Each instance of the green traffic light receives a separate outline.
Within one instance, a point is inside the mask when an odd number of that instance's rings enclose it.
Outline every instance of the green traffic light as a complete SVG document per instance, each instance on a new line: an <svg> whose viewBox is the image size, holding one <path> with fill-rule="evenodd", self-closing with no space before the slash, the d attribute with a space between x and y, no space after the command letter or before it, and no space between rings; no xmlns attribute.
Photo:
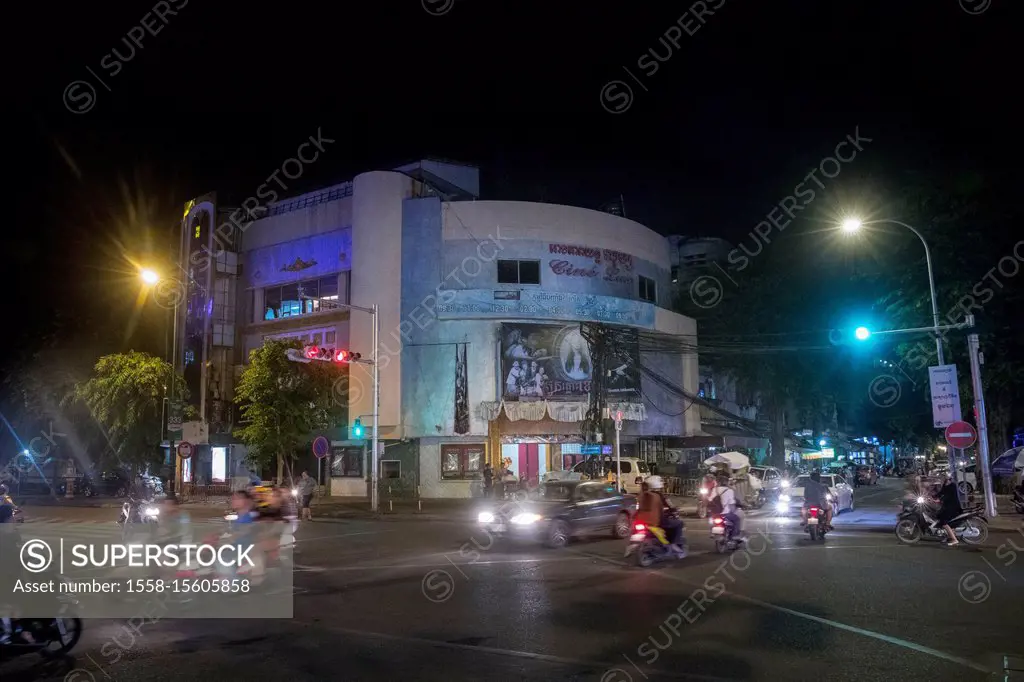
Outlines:
<svg viewBox="0 0 1024 682"><path fill-rule="evenodd" d="M871 332L868 328L861 326L863 327L858 327L855 331L855 336L858 340L863 341L867 340L871 336Z"/></svg>
<svg viewBox="0 0 1024 682"><path fill-rule="evenodd" d="M353 436L356 438L361 438L363 434L363 428L361 424L361 420L357 418L354 423L353 428Z"/></svg>

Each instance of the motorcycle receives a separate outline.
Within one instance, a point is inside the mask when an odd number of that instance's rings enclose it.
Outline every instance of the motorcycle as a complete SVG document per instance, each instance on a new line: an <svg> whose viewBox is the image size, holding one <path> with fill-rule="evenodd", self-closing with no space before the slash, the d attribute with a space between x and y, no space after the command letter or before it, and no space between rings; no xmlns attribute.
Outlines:
<svg viewBox="0 0 1024 682"><path fill-rule="evenodd" d="M699 489L699 497L697 514L700 519L708 518L708 497L711 491L707 488L703 487Z"/></svg>
<svg viewBox="0 0 1024 682"><path fill-rule="evenodd" d="M825 509L815 506L811 506L807 508L807 516L805 529L813 543L819 540L824 541L827 531L827 515Z"/></svg>
<svg viewBox="0 0 1024 682"><path fill-rule="evenodd" d="M65 656L75 647L81 638L83 627L83 619L69 615L79 603L76 599L68 593L58 592L55 597L60 605L59 616L51 619L28 618L8 620L11 630L0 642L0 661L26 654L37 653L46 658L55 658ZM68 582L62 576L59 581Z"/></svg>
<svg viewBox="0 0 1024 682"><path fill-rule="evenodd" d="M734 522L722 515L714 515L709 521L711 535L711 539L715 541L716 551L720 554L728 552L732 552L739 548L746 542L745 538L738 536L736 532L736 527Z"/></svg>
<svg viewBox="0 0 1024 682"><path fill-rule="evenodd" d="M122 533L128 533L131 526L138 524L143 525L150 525L154 526L158 524L160 509L150 500L139 501L134 498L129 496L123 503L117 523L122 529Z"/></svg>
<svg viewBox="0 0 1024 682"><path fill-rule="evenodd" d="M669 543L665 533L661 528L653 528L637 520L633 525L633 533L630 535L625 553L626 558L635 553L638 566L646 568L658 562L670 560L684 559L688 555L684 535L684 527L680 528L680 543L682 551L676 549ZM676 511L668 512L670 518L678 518Z"/></svg>
<svg viewBox="0 0 1024 682"><path fill-rule="evenodd" d="M925 537L940 539L947 538L947 534L935 519L929 516L924 497L918 497L915 502L905 501L894 531L897 538L903 544L915 544ZM987 540L989 531L983 507L973 507L951 520L949 524L958 538L968 544L975 545L983 544Z"/></svg>

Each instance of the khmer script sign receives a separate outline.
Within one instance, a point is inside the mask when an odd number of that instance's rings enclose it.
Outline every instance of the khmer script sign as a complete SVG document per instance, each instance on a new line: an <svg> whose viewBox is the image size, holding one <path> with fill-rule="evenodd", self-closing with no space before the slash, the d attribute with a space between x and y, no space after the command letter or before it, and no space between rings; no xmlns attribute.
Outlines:
<svg viewBox="0 0 1024 682"><path fill-rule="evenodd" d="M527 289L520 290L518 298L510 298L505 291L487 290L453 290L445 293L452 298L445 303L437 305L436 312L439 319L481 318L498 319L513 319L522 318L557 321L587 321L649 329L653 329L655 324L655 306L647 302L609 296L556 292Z"/></svg>
<svg viewBox="0 0 1024 682"><path fill-rule="evenodd" d="M944 428L962 419L956 364L929 367L929 374L934 426L936 428Z"/></svg>

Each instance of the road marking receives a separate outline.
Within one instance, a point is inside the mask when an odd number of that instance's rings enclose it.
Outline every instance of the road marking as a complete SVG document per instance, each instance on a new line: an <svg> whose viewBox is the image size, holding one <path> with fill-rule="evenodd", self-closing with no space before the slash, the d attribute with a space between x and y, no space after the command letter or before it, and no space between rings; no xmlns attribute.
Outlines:
<svg viewBox="0 0 1024 682"><path fill-rule="evenodd" d="M381 565L347 566L338 566L323 568L320 572L398 569L416 569L446 567L453 565L450 561L446 563L416 564ZM526 559L479 561L469 562L465 565L472 565L476 566L483 565L516 564L541 563L550 563L570 561L590 560L590 557L579 556L575 557L568 557L548 559Z"/></svg>
<svg viewBox="0 0 1024 682"><path fill-rule="evenodd" d="M397 530L376 530L374 531L368 531L348 533L324 536L320 536L297 539L293 541L293 544L312 541L332 539L335 538L377 534L393 532L397 532Z"/></svg>
<svg viewBox="0 0 1024 682"><path fill-rule="evenodd" d="M721 598L730 598L782 613L861 635L964 666L990 675L992 670L970 660L905 640L854 626L787 608L734 592L726 591ZM704 584L692 582L664 571L654 571L650 574L676 581L702 590ZM623 562L595 555L589 556L622 567L627 565Z"/></svg>
<svg viewBox="0 0 1024 682"><path fill-rule="evenodd" d="M616 668L622 663L616 662L598 661L568 658L546 654L484 646L373 632L327 626L328 630L341 634L356 637L378 638L400 643L420 644L432 647L460 651L469 651L558 664L601 669ZM730 678L725 678L658 670L652 670L652 675L656 677L687 680L701 680L709 682L735 682Z"/></svg>
<svg viewBox="0 0 1024 682"><path fill-rule="evenodd" d="M840 549L863 548L875 548L882 547L886 548L903 547L907 547L904 545L893 543L888 544L870 545L811 545L787 547L775 547L772 551L789 550L814 549Z"/></svg>

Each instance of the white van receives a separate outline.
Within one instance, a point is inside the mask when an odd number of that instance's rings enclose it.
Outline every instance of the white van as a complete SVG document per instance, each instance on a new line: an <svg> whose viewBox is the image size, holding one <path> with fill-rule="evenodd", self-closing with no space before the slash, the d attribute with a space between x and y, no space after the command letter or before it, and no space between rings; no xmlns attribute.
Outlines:
<svg viewBox="0 0 1024 682"><path fill-rule="evenodd" d="M622 476L622 484L628 494L639 494L641 490L641 482L652 474L646 462L634 457L622 457L620 461ZM589 458L573 467L570 480L594 480L600 477L599 466L600 460L597 456ZM616 461L614 457L605 456L603 461L605 475L604 480L614 481L616 473Z"/></svg>

